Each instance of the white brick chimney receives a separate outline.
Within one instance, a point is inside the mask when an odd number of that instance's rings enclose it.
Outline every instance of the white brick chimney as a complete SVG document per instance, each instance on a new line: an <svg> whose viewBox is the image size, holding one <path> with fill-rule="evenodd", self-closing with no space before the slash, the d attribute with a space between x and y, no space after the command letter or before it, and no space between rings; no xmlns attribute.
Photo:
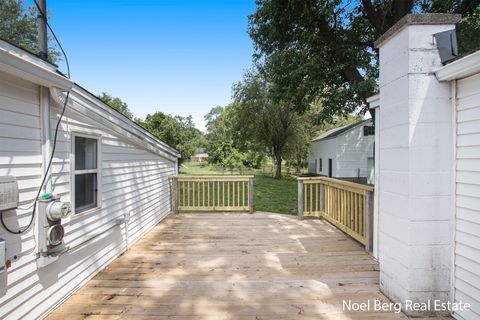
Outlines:
<svg viewBox="0 0 480 320"><path fill-rule="evenodd" d="M433 34L454 29L459 15L437 14L421 15L407 15L379 39L375 44L380 53L380 100L379 127L375 130L379 136L379 144L376 158L379 163L378 209L379 219L378 225L380 276L381 290L392 300L404 304L408 300L421 303L438 299L447 302L450 298L450 284L452 245L451 197L452 189L452 112L449 83L439 83L433 72L442 66ZM404 310L411 315L426 315L422 311Z"/></svg>

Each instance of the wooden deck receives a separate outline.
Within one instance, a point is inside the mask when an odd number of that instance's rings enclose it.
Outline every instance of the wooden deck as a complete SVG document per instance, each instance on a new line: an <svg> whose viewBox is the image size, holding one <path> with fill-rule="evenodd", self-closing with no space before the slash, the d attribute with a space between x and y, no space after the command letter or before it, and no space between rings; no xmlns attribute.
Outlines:
<svg viewBox="0 0 480 320"><path fill-rule="evenodd" d="M363 249L360 245L329 224L321 220L299 220L295 217L275 214L260 213L250 214L202 214L174 214L157 226L50 315L49 319L171 319L175 320L214 319L362 319L376 318L389 319L405 318L404 314L363 312L350 312L342 310L342 301L364 302L377 300L388 301L378 290L378 265Z"/></svg>

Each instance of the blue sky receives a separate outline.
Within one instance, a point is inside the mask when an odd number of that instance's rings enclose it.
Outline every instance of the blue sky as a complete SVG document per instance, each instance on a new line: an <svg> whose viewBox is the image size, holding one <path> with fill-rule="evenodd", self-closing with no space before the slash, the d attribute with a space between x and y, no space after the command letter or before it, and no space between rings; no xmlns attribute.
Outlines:
<svg viewBox="0 0 480 320"><path fill-rule="evenodd" d="M198 128L204 129L203 116L214 106L227 104L231 99L231 87L234 82L241 80L244 70L251 67L253 48L247 33L247 16L255 10L254 0L137 0L133 1L111 0L79 0L73 1L47 0L48 10L51 17L50 23L60 40L69 58L73 80L95 94L105 91L126 101L134 115L138 117L157 111L183 116L192 115Z"/></svg>

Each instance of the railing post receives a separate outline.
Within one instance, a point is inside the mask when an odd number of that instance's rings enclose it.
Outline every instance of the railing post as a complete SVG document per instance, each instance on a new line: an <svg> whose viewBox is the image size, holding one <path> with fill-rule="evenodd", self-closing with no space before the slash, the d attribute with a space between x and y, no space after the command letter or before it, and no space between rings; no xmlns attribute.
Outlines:
<svg viewBox="0 0 480 320"><path fill-rule="evenodd" d="M365 215L365 252L369 252L373 251L373 200L373 192L368 190L365 194L365 211L364 209Z"/></svg>
<svg viewBox="0 0 480 320"><path fill-rule="evenodd" d="M179 213L178 206L179 208L179 183L177 178L175 176L173 179L174 201L174 213L177 214Z"/></svg>
<svg viewBox="0 0 480 320"><path fill-rule="evenodd" d="M248 181L249 199L248 198L249 204L249 211L252 215L253 211L253 178L251 177L249 177Z"/></svg>
<svg viewBox="0 0 480 320"><path fill-rule="evenodd" d="M302 180L298 180L298 215L299 219L303 220L303 210L304 212L303 203L303 189L304 189Z"/></svg>

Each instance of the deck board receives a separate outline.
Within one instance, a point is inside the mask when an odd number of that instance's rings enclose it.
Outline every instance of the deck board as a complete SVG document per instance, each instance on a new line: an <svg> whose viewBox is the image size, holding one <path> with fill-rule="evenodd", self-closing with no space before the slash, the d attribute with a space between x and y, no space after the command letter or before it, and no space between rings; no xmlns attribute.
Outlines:
<svg viewBox="0 0 480 320"><path fill-rule="evenodd" d="M341 304L344 299L359 302L379 300L387 302L387 298L378 289L378 265L363 249L359 244L322 220L299 220L291 216L264 213L246 214L201 213L172 215L154 228L52 313L48 319L171 319L175 320L224 319L365 319L373 318L392 319L405 318L404 314L344 311Z"/></svg>

